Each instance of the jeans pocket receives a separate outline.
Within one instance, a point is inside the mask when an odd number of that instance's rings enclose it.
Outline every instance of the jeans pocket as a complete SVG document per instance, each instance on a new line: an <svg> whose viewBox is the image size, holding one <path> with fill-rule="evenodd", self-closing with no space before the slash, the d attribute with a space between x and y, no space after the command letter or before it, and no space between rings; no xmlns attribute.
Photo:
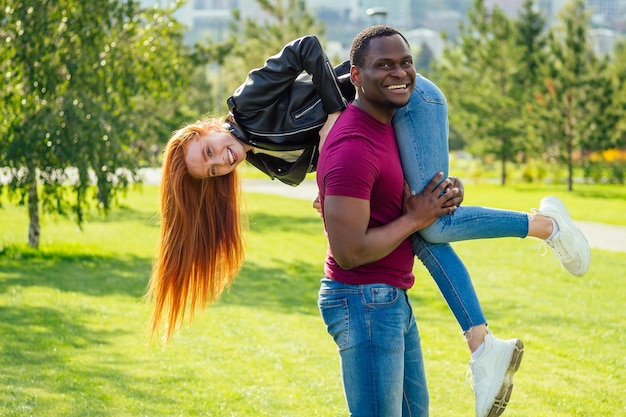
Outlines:
<svg viewBox="0 0 626 417"><path fill-rule="evenodd" d="M398 299L399 291L397 288L391 287L375 287L371 289L371 297L368 303L367 307L382 307L396 303Z"/></svg>
<svg viewBox="0 0 626 417"><path fill-rule="evenodd" d="M349 316L348 303L346 298L328 299L320 298L318 302L319 310L328 332L333 338L340 351L348 347L349 339Z"/></svg>

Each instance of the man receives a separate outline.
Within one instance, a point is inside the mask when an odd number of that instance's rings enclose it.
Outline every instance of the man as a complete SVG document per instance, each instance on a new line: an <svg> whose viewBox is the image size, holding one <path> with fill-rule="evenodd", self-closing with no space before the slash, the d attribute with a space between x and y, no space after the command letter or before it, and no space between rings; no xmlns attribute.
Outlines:
<svg viewBox="0 0 626 417"><path fill-rule="evenodd" d="M460 190L451 186L452 182L440 173L418 194L412 195L405 184L397 146L391 121L396 110L408 102L415 84L416 74L408 41L396 30L386 26L375 26L362 31L353 41L350 56L351 63L350 78L356 89L356 97L336 122L326 141L319 161L317 178L323 215L329 246L319 300L321 314L330 333L339 347L345 396L351 416L428 416L428 394L418 331L406 290L412 287L414 280L412 272L414 259L409 236L433 223L439 217L453 212L462 199Z"/></svg>

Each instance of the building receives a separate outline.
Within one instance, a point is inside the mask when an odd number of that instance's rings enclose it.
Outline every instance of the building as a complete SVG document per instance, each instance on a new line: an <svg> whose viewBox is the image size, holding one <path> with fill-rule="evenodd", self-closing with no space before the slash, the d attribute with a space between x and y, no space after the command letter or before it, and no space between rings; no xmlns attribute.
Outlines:
<svg viewBox="0 0 626 417"><path fill-rule="evenodd" d="M330 33L340 29L348 29L350 38L361 29L371 24L384 23L389 24L402 30L412 29L410 0L350 0L346 1L326 0L307 0L307 8L317 16L329 17L325 21L333 19L337 21L336 27L328 27ZM229 23L232 19L232 10L238 9L243 19L251 18L258 22L262 23L267 16L255 0L189 0L176 12L176 17L189 28L190 33L186 39L188 43L192 44L209 36L215 40L221 40L227 33ZM140 4L146 8L154 4L165 7L175 4L176 0L140 0ZM368 15L367 9L377 10L373 15Z"/></svg>
<svg viewBox="0 0 626 417"><path fill-rule="evenodd" d="M411 8L412 0L306 0L308 10L326 25L326 38L342 57L353 36L359 31L370 24L387 23L407 33L418 28L411 19L416 15ZM261 24L268 17L255 0L188 0L176 13L176 17L189 28L186 38L188 45L210 38L217 41L223 40L228 34L233 10L238 9L243 19L249 18ZM609 29L615 32L599 31L593 34L593 42L597 50L605 51L626 28L626 0L587 0L588 5L593 14L592 23L595 28ZM464 17L457 10L424 10L420 26L438 32L444 31L454 37L459 21ZM516 17L523 6L525 0L484 0L487 8L499 7L510 17ZM554 24L565 4L572 0L536 1L544 7L548 18L548 24ZM437 37L428 32L419 33L420 43L425 36L429 46L437 56L440 49ZM164 7L173 5L178 0L140 0L142 6L158 5Z"/></svg>
<svg viewBox="0 0 626 417"><path fill-rule="evenodd" d="M525 0L486 0L485 5L489 10L497 6L509 17L516 17L520 9L521 10Z"/></svg>

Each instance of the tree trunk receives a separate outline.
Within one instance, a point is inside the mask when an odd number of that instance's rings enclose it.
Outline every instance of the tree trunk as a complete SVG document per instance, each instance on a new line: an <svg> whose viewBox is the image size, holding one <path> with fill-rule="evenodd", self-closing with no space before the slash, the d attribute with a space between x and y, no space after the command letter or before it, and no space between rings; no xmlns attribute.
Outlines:
<svg viewBox="0 0 626 417"><path fill-rule="evenodd" d="M570 158L568 162L568 181L567 179L568 190L569 192L573 191L573 163L570 155Z"/></svg>
<svg viewBox="0 0 626 417"><path fill-rule="evenodd" d="M28 245L37 250L39 244L40 230L39 208L38 201L37 182L36 171L33 169L29 169L30 185L28 192L28 197L29 219L30 219L29 226Z"/></svg>

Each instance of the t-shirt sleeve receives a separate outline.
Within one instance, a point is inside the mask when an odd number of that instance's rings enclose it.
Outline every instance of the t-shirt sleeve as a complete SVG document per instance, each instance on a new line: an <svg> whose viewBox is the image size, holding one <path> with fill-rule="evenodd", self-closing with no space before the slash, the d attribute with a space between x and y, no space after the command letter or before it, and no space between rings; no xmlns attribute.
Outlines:
<svg viewBox="0 0 626 417"><path fill-rule="evenodd" d="M367 142L356 138L344 138L325 149L328 168L323 179L326 196L333 195L351 197L368 200L370 199L372 187L378 174L375 163L373 163L375 156L371 148Z"/></svg>

